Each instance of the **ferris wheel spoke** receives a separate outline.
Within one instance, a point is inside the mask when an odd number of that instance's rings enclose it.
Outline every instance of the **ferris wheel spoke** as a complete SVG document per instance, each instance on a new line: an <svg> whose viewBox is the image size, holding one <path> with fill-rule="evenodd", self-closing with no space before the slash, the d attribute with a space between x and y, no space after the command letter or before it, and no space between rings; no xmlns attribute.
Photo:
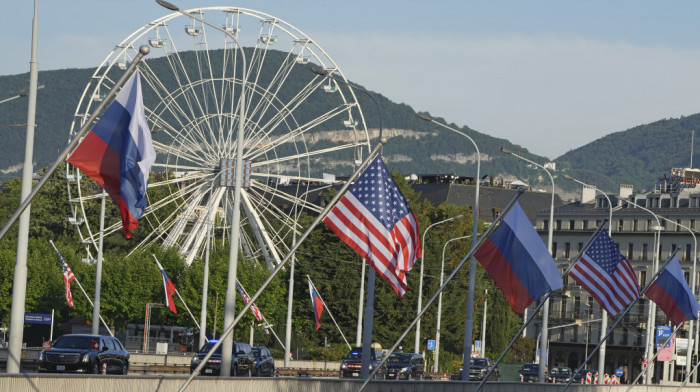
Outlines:
<svg viewBox="0 0 700 392"><path fill-rule="evenodd" d="M272 193L274 194L274 196L279 198L290 202L290 205L295 205L301 209L299 210L305 209L313 211L317 213L321 212L323 208L312 203L303 198L298 197L290 193L288 193L261 183L255 182L256 187L259 187L262 191ZM296 192L297 195L300 192Z"/></svg>
<svg viewBox="0 0 700 392"><path fill-rule="evenodd" d="M332 152L336 152L349 149L353 149L359 146L359 143L350 143L342 145L322 149L309 151L303 154L299 154L291 155L285 157L275 158L260 162L255 162L250 166L256 167L275 164L303 159L307 159L314 156L327 154Z"/></svg>
<svg viewBox="0 0 700 392"><path fill-rule="evenodd" d="M249 221L252 231L262 251L269 269L274 269L281 261L280 257L268 233L264 228L261 217L253 204L251 204L251 201L246 191L242 190L241 195L241 205L243 208Z"/></svg>

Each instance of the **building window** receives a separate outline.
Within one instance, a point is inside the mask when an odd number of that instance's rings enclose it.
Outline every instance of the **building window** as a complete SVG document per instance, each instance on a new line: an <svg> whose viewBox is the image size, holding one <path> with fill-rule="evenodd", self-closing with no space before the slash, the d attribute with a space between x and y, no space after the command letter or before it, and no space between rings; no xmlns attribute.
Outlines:
<svg viewBox="0 0 700 392"><path fill-rule="evenodd" d="M627 256L627 260L633 260L633 243L629 243L628 245Z"/></svg>
<svg viewBox="0 0 700 392"><path fill-rule="evenodd" d="M583 249L583 242L579 242L578 245L578 252L580 253Z"/></svg>
<svg viewBox="0 0 700 392"><path fill-rule="evenodd" d="M556 222L555 229L557 230L561 230L562 225L562 221L560 220L556 220Z"/></svg>
<svg viewBox="0 0 700 392"><path fill-rule="evenodd" d="M552 244L552 256L555 260L557 257L557 244L558 243L554 242Z"/></svg>
<svg viewBox="0 0 700 392"><path fill-rule="evenodd" d="M584 219L582 222L582 228L583 230L587 230L588 228L588 220Z"/></svg>
<svg viewBox="0 0 700 392"><path fill-rule="evenodd" d="M575 220L569 220L569 230L574 230L575 228Z"/></svg>
<svg viewBox="0 0 700 392"><path fill-rule="evenodd" d="M644 270L639 272L639 282L641 287L645 287L646 285L646 270L645 272ZM640 304L641 306L641 301Z"/></svg>
<svg viewBox="0 0 700 392"><path fill-rule="evenodd" d="M635 219L633 221L633 229L631 229L635 232L638 231L638 221L639 220Z"/></svg>
<svg viewBox="0 0 700 392"><path fill-rule="evenodd" d="M565 243L564 257L565 259L569 259L570 257L570 243L568 242Z"/></svg>
<svg viewBox="0 0 700 392"><path fill-rule="evenodd" d="M678 232L681 231L681 220L679 219L677 220L676 221L676 230L674 231Z"/></svg>
<svg viewBox="0 0 700 392"><path fill-rule="evenodd" d="M547 219L543 220L543 225L542 229L544 230L548 230L549 223Z"/></svg>
<svg viewBox="0 0 700 392"><path fill-rule="evenodd" d="M647 220L647 226L646 224L647 231L651 231L652 229L651 230L652 224L652 220L650 219Z"/></svg>
<svg viewBox="0 0 700 392"><path fill-rule="evenodd" d="M574 298L574 318L580 314L581 300L579 296L578 296Z"/></svg>
<svg viewBox="0 0 700 392"><path fill-rule="evenodd" d="M688 284L689 286L690 279L689 272L684 272L684 277L686 281Z"/></svg>
<svg viewBox="0 0 700 392"><path fill-rule="evenodd" d="M684 256L685 261L690 261L691 259L691 244L686 244L685 251L685 258Z"/></svg>
<svg viewBox="0 0 700 392"><path fill-rule="evenodd" d="M695 220L693 219L690 220L689 228L691 229L695 229Z"/></svg>
<svg viewBox="0 0 700 392"><path fill-rule="evenodd" d="M566 314L566 307L567 307L566 303L566 299L564 296L561 300L560 309L560 318L565 318Z"/></svg>
<svg viewBox="0 0 700 392"><path fill-rule="evenodd" d="M577 325L573 327L573 336L571 342L577 342L578 340L579 330L579 326Z"/></svg>
<svg viewBox="0 0 700 392"><path fill-rule="evenodd" d="M659 258L661 258L663 254L663 244L659 244L658 252Z"/></svg>
<svg viewBox="0 0 700 392"><path fill-rule="evenodd" d="M588 297L587 298L587 313L588 319L592 319L593 318L593 314L594 298L590 296Z"/></svg>
<svg viewBox="0 0 700 392"><path fill-rule="evenodd" d="M641 260L648 260L648 244L644 243L643 246Z"/></svg>
<svg viewBox="0 0 700 392"><path fill-rule="evenodd" d="M623 229L623 221L621 218L618 222L618 231L622 231Z"/></svg>
<svg viewBox="0 0 700 392"><path fill-rule="evenodd" d="M602 221L598 219L597 218L595 228L599 228L601 224Z"/></svg>

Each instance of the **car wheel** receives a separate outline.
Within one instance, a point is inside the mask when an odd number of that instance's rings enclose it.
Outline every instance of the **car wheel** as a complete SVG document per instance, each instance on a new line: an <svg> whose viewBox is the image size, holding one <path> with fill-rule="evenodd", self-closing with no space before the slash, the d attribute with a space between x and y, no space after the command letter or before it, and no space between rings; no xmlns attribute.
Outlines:
<svg viewBox="0 0 700 392"><path fill-rule="evenodd" d="M249 367L247 371L247 377L252 377L252 369Z"/></svg>
<svg viewBox="0 0 700 392"><path fill-rule="evenodd" d="M100 374L100 368L99 363L95 362L96 363L93 363L92 373L95 374Z"/></svg>
<svg viewBox="0 0 700 392"><path fill-rule="evenodd" d="M269 377L273 377L273 376L275 372L275 370L274 365L271 369L270 374L269 372Z"/></svg>
<svg viewBox="0 0 700 392"><path fill-rule="evenodd" d="M231 376L234 377L238 376L238 369L237 365L233 365L235 366L233 367L231 372Z"/></svg>
<svg viewBox="0 0 700 392"><path fill-rule="evenodd" d="M123 364L122 371L122 375L127 375L128 373L128 363L124 365Z"/></svg>

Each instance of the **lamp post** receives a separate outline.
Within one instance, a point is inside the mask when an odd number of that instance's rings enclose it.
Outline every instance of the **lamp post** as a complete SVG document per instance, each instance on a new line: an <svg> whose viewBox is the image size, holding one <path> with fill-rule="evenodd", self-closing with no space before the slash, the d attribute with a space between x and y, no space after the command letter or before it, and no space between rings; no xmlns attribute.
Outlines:
<svg viewBox="0 0 700 392"><path fill-rule="evenodd" d="M227 287L225 298L223 327L226 331L235 318L236 284L238 251L240 240L240 209L243 167L243 152L245 121L245 94L247 71L247 60L245 52L235 36L224 29L193 14L187 13L171 3L163 0L156 0L157 3L167 9L178 12L213 28L227 35L234 42L241 53L242 58L241 91L239 99L239 123L237 139L237 148L235 159L235 173L233 209L233 214L231 222L231 230ZM221 376L226 377L230 376L232 357L224 354L221 361ZM222 353L233 352L233 335L225 335L222 345Z"/></svg>
<svg viewBox="0 0 700 392"><path fill-rule="evenodd" d="M506 149L502 146L500 150L505 153L518 158L539 168L546 172L550 179L552 184L551 200L548 230L548 251L552 254L553 234L554 220L553 220L555 184L552 175L545 167L526 158L512 152ZM549 306L549 298L547 298L543 307L542 314L542 335L540 345L543 349L545 361L541 361L538 371L538 380L544 380L546 363L542 363L549 359L546 355L548 348L548 332L547 328L548 324ZM555 254L551 256L555 259Z"/></svg>
<svg viewBox="0 0 700 392"><path fill-rule="evenodd" d="M463 217L461 214L456 216L449 218L443 220L432 224L427 227L423 232L421 244L421 248L423 252L421 256L421 262L419 284L419 288L417 310L417 314L419 314L422 308L422 294L423 288L424 266L424 259L426 251L425 244L425 238L428 230L435 226L440 224L445 223L458 218ZM420 331L421 319L419 318L416 324L415 347L414 353L420 353Z"/></svg>
<svg viewBox="0 0 700 392"><path fill-rule="evenodd" d="M649 301L649 312L647 324L647 333L645 345L645 358L649 363L650 371L647 371L645 375L645 384L651 384L653 374L653 363L649 360L653 355L655 330L654 330L656 310L656 305L654 301ZM660 223L659 216L648 209L628 200L625 201L625 202L643 210L649 213L655 218L657 225L655 226L650 226L649 229L655 230L655 245L653 265L653 269L654 275L658 270L658 265L660 249L660 232L664 229Z"/></svg>
<svg viewBox="0 0 700 392"><path fill-rule="evenodd" d="M481 341L481 350L480 354L483 358L485 355L485 339L486 323L487 309L488 295L488 291L486 288L484 292L485 297L484 302L483 318L482 322Z"/></svg>
<svg viewBox="0 0 700 392"><path fill-rule="evenodd" d="M436 330L435 353L435 358L433 368L433 370L436 374L438 371L440 341L441 316L442 298L442 290L438 297L437 322ZM472 236L470 235L450 239L444 243L442 254L442 259L440 277L440 287L442 287L444 279L444 263L446 247L450 242L463 239L469 238ZM464 361L468 362L468 358ZM463 373L468 371L464 370Z"/></svg>
<svg viewBox="0 0 700 392"><path fill-rule="evenodd" d="M365 310L363 334L362 357L362 361L361 378L367 379L370 373L369 368L370 363L372 330L374 313L374 300L376 273L373 268L369 268L367 287L367 296ZM343 84L347 86L351 89L355 89L364 93L371 98L377 108L379 119L379 134L380 144L383 139L383 117L381 107L373 94L353 83L344 80L338 79L328 71L315 67L308 67L308 70L318 75L327 77L335 81Z"/></svg>
<svg viewBox="0 0 700 392"><path fill-rule="evenodd" d="M612 224L612 219L613 207L610 199L607 194L599 189L565 174L564 173L563 177L578 183L584 186L590 187L604 196L608 202L609 212L609 217L608 224L610 229ZM601 341L600 343L598 365L598 374L604 374L606 350L607 341ZM608 314L605 309L601 308L601 331L607 331ZM601 376L598 382L603 385L604 380ZM612 230L609 229L609 235L612 239ZM604 334L600 333L600 339L602 340ZM586 343L586 350L588 345Z"/></svg>
<svg viewBox="0 0 700 392"><path fill-rule="evenodd" d="M473 327L473 314L475 289L476 259L472 256L470 263L468 285L467 312L465 326L463 357L463 368L462 381L469 381L470 364ZM479 149L477 145L473 139L465 133L456 129L436 121L431 117L425 114L416 113L416 116L462 136L466 138L471 142L475 149L477 154L477 165L475 194L473 206L473 228L472 235L475 240L477 237L479 212L479 195L481 178L480 175L480 169L481 157ZM476 245L476 241L472 241L472 251Z"/></svg>

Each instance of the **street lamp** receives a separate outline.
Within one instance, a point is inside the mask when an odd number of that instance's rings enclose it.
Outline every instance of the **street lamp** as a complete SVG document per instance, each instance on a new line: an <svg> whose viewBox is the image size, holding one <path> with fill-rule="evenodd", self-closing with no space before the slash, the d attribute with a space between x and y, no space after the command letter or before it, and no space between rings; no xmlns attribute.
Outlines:
<svg viewBox="0 0 700 392"><path fill-rule="evenodd" d="M554 219L553 215L554 207L554 198L555 186L553 178L550 172L545 167L526 158L518 154L515 154L501 146L500 150L505 153L525 161L545 171L551 180L552 186L550 212L548 228L548 250L552 255L553 233ZM543 347L543 353L548 350L547 343L548 345L548 330L547 330L549 310L549 297L546 298L542 312L542 338L540 346ZM540 363L538 371L538 380L544 380L546 363Z"/></svg>
<svg viewBox="0 0 700 392"><path fill-rule="evenodd" d="M439 356L440 342L441 315L442 299L442 291L440 291L438 299L437 319L436 336L435 349L434 372L437 373L438 371ZM442 254L442 259L440 277L440 287L442 287L444 280L444 264L446 247L450 242L463 239L469 238L472 236L470 235L450 239L444 243ZM463 370L463 373L467 371L468 370Z"/></svg>
<svg viewBox="0 0 700 392"><path fill-rule="evenodd" d="M467 313L465 325L464 345L463 356L463 368L462 381L469 381L471 351L473 328L473 309L474 305L476 265L476 259L472 256L470 263L468 286ZM464 132L438 122L426 114L416 113L416 116L423 120L431 122L441 127L463 136L469 140L475 148L477 155L477 165L475 194L473 208L473 230L472 234L475 240L477 238L479 211L479 195L481 178L480 171L481 155L478 147L474 140ZM476 241L472 241L472 251L476 245Z"/></svg>
<svg viewBox="0 0 700 392"><path fill-rule="evenodd" d="M0 104L11 101L17 99L21 97L28 97L29 95L29 90L25 90L20 93L19 94L6 99L0 100ZM45 87L45 85L37 85L37 90ZM25 125L27 124L23 124L21 125Z"/></svg>
<svg viewBox="0 0 700 392"><path fill-rule="evenodd" d="M424 278L424 259L426 251L425 244L425 238L427 233L429 229L435 226L458 218L463 217L463 215L461 214L456 216L449 218L443 220L432 224L427 227L423 232L421 244L421 248L423 252L421 256L421 263L419 283L419 288L417 310L417 314L419 314L422 308L423 276ZM419 318L416 324L415 347L414 353L420 353L420 331L421 319Z"/></svg>
<svg viewBox="0 0 700 392"><path fill-rule="evenodd" d="M231 222L231 229L228 276L227 281L227 289L225 297L224 320L223 327L225 331L235 318L236 283L238 251L240 239L240 209L243 167L243 152L245 121L245 95L247 71L247 60L245 52L235 36L230 32L193 14L185 12L173 4L163 0L156 0L156 3L167 9L178 12L213 28L227 35L234 42L241 53L242 58L241 91L239 99L239 125L237 139L237 148L235 160L235 173L233 209L233 216ZM224 354L221 361L221 376L226 377L230 376L232 357ZM222 345L222 352L233 352L233 335L225 335Z"/></svg>
<svg viewBox="0 0 700 392"><path fill-rule="evenodd" d="M652 357L654 348L653 349L655 331L654 330L656 307L655 302L649 300L649 312L647 324L647 333L645 345L645 357L647 360ZM647 212L653 216L657 222L656 226L650 226L649 229L655 230L655 247L653 265L653 270L655 274L658 269L658 265L660 249L660 232L665 229L660 224L659 216L648 209L626 199L625 202L643 210ZM649 363L650 369L651 371L647 371L645 379L645 383L648 384L652 382L653 363Z"/></svg>
<svg viewBox="0 0 700 392"><path fill-rule="evenodd" d="M564 173L563 177L578 183L584 186L590 187L601 194L607 199L609 210L609 217L608 222L610 228L612 224L612 219L613 207L610 199L607 194L599 189L565 174ZM600 342L598 366L598 374L604 374L605 359L607 342L603 340ZM601 318L601 331L607 331L608 313L604 308L601 308L602 313ZM599 378L599 383L602 384L604 383L603 377ZM609 235L612 239L612 230L609 230ZM600 339L602 340L604 334L600 333Z"/></svg>

